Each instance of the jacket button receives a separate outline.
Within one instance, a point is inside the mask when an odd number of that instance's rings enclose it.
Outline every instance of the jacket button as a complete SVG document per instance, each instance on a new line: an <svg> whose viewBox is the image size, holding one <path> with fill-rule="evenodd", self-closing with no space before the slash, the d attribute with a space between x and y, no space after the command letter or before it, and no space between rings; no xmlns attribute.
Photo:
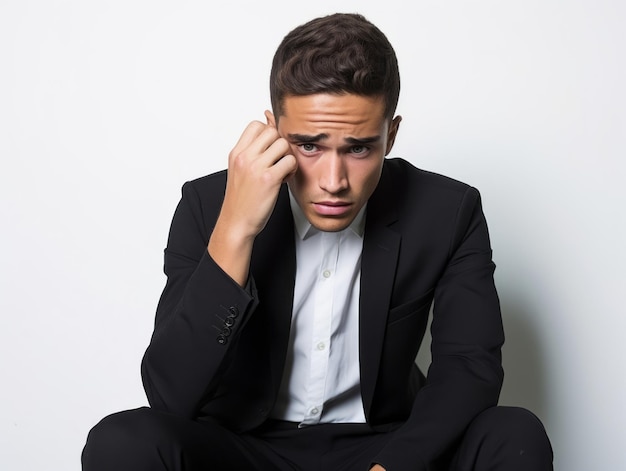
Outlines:
<svg viewBox="0 0 626 471"><path fill-rule="evenodd" d="M228 327L232 327L235 323L235 321L233 318L229 317L227 317L224 321L224 325Z"/></svg>
<svg viewBox="0 0 626 471"><path fill-rule="evenodd" d="M229 313L229 317L234 318L235 318L239 315L239 311L237 307L236 306L232 306L228 308Z"/></svg>
<svg viewBox="0 0 626 471"><path fill-rule="evenodd" d="M217 342L222 345L226 345L228 341L228 339L223 335L219 335L217 338Z"/></svg>
<svg viewBox="0 0 626 471"><path fill-rule="evenodd" d="M224 327L220 334L220 336L227 337L231 335L231 329L228 327Z"/></svg>

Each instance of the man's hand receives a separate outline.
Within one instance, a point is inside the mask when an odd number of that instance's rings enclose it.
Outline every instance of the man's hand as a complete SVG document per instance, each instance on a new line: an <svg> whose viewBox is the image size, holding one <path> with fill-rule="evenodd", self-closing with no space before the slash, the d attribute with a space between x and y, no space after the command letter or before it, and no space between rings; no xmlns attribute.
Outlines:
<svg viewBox="0 0 626 471"><path fill-rule="evenodd" d="M253 241L265 226L274 208L280 187L284 180L296 171L297 165L295 157L288 154L290 148L287 141L279 137L277 130L270 122L271 115L267 111L268 125L257 121L250 123L229 155L228 176L224 201L208 246L209 253L218 265L237 282L243 286L247 280Z"/></svg>

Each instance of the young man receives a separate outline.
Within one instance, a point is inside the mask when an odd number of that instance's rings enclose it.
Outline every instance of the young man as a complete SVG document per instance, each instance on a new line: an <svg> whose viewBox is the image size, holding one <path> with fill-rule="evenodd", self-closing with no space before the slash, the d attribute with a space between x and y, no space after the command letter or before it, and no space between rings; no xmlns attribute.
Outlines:
<svg viewBox="0 0 626 471"><path fill-rule="evenodd" d="M229 156L228 170L187 183L173 220L165 256L166 285L157 310L155 330L141 367L150 407L111 415L91 430L83 455L84 470L449 470L551 470L553 452L539 419L523 409L496 407L503 377L500 352L503 334L487 228L477 191L468 185L417 169L402 159L385 159L392 147L402 118L394 117L400 86L396 55L383 33L361 16L338 14L313 20L288 33L275 54L270 81L273 113L266 112L266 123L251 122ZM433 302L432 363L425 379L414 363Z"/></svg>

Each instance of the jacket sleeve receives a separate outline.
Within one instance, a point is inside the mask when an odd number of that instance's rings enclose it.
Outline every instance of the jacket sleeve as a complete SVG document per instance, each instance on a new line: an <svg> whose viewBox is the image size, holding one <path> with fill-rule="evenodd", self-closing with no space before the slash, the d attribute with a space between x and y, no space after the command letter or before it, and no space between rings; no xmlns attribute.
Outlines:
<svg viewBox="0 0 626 471"><path fill-rule="evenodd" d="M249 280L247 288L243 288L222 271L209 255L207 249L209 234L208 226L212 227L213 221L206 222L204 218L216 218L221 200L209 202L215 214L207 214L192 182L183 185L182 198L175 211L165 252L164 266L167 282L158 304L153 335L142 361L142 379L149 403L154 408L186 417L195 417L205 398L209 395L229 357L229 351L258 302L253 280Z"/></svg>
<svg viewBox="0 0 626 471"><path fill-rule="evenodd" d="M426 384L416 395L409 418L394 434L392 439L373 461L384 466L387 471L430 470L437 459L458 441L474 417L484 410L497 404L503 378L501 363L501 348L504 338L499 302L493 279L495 266L492 261L489 237L478 191L469 187L463 196L457 215L446 265L435 287L431 344L432 362L428 371Z"/></svg>

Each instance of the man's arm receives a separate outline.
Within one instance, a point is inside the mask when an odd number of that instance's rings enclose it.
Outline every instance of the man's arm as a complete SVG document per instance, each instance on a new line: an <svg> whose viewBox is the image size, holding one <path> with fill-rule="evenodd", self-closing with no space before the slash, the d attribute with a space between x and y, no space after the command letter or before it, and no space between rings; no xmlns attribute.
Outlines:
<svg viewBox="0 0 626 471"><path fill-rule="evenodd" d="M394 432L394 437L373 461L380 464L390 471L426 469L455 443L475 416L487 408L496 405L503 379L500 348L504 340L499 303L493 280L494 265L491 259L491 251L487 227L480 203L480 196L474 188L467 188L458 209L447 262L435 287L431 350L432 360L425 385L417 394L409 417L405 424Z"/></svg>
<svg viewBox="0 0 626 471"><path fill-rule="evenodd" d="M265 226L273 210L281 184L291 174L296 171L296 161L294 156L288 155L289 145L284 139L280 138L275 127L257 122L253 122L246 128L239 141L229 156L229 171L224 202L217 222L208 245L209 254L224 271L242 286L246 283L254 239Z"/></svg>
<svg viewBox="0 0 626 471"><path fill-rule="evenodd" d="M165 270L167 282L158 306L154 332L142 363L142 376L147 396L152 407L193 418L217 379L231 347L258 303L254 282L248 275L252 245L256 236L264 227L273 209L282 182L295 168L295 157L285 155L289 148L272 126L253 121L246 129L230 155L226 191L220 183L206 185L208 201L202 201L193 183L183 186L183 196L175 212L165 253ZM215 215L223 198L219 216Z"/></svg>

